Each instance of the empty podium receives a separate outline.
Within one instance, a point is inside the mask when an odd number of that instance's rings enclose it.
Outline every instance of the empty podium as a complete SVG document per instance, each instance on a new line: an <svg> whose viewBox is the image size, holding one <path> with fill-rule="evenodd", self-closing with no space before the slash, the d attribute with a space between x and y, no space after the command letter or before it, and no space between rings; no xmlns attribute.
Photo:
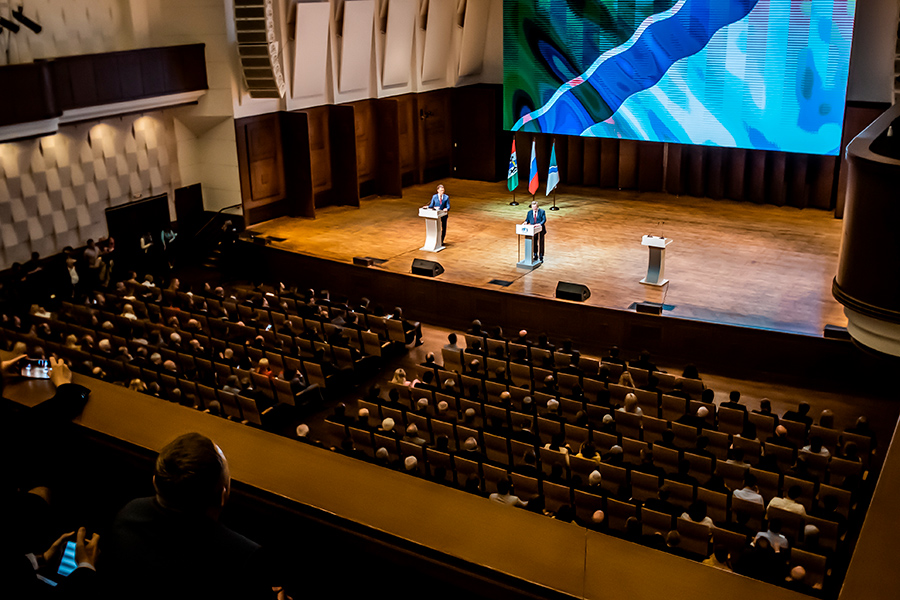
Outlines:
<svg viewBox="0 0 900 600"><path fill-rule="evenodd" d="M516 224L516 231L519 240L524 239L524 259L519 254L520 259L516 266L520 268L533 269L541 265L542 261L534 259L534 236L538 233L542 231L542 225L538 224L533 225L527 224ZM522 245L519 245L520 250Z"/></svg>
<svg viewBox="0 0 900 600"><path fill-rule="evenodd" d="M649 263L646 277L639 283L656 286L662 286L669 282L664 277L666 248L672 241L672 239L649 235L644 235L642 239L642 245L649 247Z"/></svg>
<svg viewBox="0 0 900 600"><path fill-rule="evenodd" d="M428 208L419 208L419 216L425 219L426 225L426 240L424 245L421 250L433 252L438 252L446 248L442 244L442 226L441 217L446 216L448 211Z"/></svg>

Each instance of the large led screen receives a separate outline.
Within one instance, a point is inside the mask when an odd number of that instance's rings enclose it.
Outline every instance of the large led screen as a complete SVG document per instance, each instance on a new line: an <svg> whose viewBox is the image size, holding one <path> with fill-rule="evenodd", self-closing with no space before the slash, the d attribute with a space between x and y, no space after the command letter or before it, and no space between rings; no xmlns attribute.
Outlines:
<svg viewBox="0 0 900 600"><path fill-rule="evenodd" d="M856 0L504 0L504 126L510 130L836 155L840 144Z"/></svg>

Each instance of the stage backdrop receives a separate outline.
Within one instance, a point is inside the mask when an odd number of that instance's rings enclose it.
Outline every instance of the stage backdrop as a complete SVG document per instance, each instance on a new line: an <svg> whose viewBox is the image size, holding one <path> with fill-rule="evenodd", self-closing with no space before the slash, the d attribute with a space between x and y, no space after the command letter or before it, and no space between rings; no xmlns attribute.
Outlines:
<svg viewBox="0 0 900 600"><path fill-rule="evenodd" d="M855 6L854 0L504 0L504 127L513 130L819 154L838 155L841 139Z"/></svg>

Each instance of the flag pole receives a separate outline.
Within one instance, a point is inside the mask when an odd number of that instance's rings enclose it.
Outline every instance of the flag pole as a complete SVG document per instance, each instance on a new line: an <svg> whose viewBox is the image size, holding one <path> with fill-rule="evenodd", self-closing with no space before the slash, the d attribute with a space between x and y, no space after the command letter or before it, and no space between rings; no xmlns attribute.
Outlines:
<svg viewBox="0 0 900 600"><path fill-rule="evenodd" d="M549 210L554 211L558 211L559 209L560 208L556 206L556 188L554 188L553 205Z"/></svg>
<svg viewBox="0 0 900 600"><path fill-rule="evenodd" d="M513 191L513 200L508 204L511 206L517 206L520 204L516 201L516 197L515 188Z"/></svg>

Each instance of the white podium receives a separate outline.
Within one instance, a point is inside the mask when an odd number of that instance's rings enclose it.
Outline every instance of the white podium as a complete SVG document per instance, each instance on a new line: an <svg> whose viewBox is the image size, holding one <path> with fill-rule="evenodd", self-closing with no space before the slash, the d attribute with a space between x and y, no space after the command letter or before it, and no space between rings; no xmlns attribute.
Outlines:
<svg viewBox="0 0 900 600"><path fill-rule="evenodd" d="M448 211L428 208L420 208L418 213L420 217L424 218L426 223L426 238L425 245L420 249L425 251L438 252L446 248L442 244L442 226L441 217L446 216Z"/></svg>
<svg viewBox="0 0 900 600"><path fill-rule="evenodd" d="M646 277L639 283L656 286L662 286L669 282L664 277L666 247L673 241L672 239L649 235L642 236L642 245L649 247L649 263Z"/></svg>
<svg viewBox="0 0 900 600"><path fill-rule="evenodd" d="M516 231L519 240L524 239L524 258L519 254L520 259L516 266L520 268L533 269L541 265L543 261L534 259L534 236L538 233L542 231L542 225L538 224L533 225L527 224L516 224ZM518 247L521 253L521 243Z"/></svg>

